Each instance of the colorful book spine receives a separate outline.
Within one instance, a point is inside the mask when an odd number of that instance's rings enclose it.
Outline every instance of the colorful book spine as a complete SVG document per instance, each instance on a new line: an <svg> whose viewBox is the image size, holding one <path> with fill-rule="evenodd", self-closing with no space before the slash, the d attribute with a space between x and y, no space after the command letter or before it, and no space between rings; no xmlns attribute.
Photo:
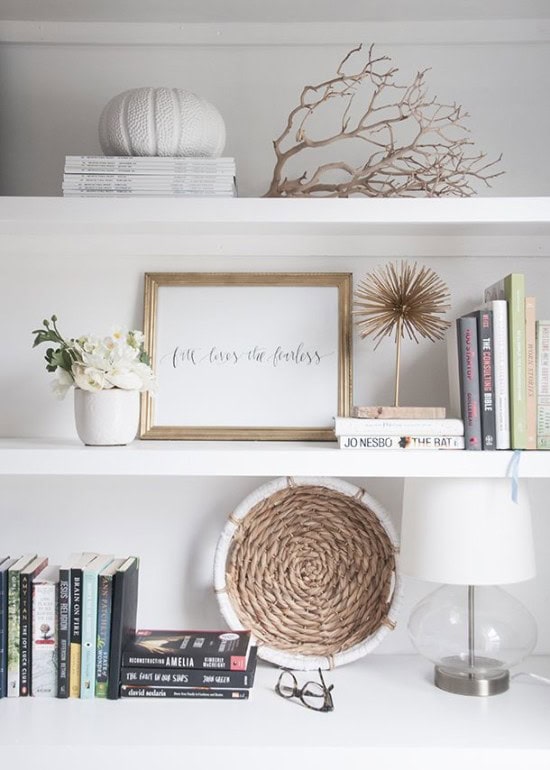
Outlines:
<svg viewBox="0 0 550 770"><path fill-rule="evenodd" d="M57 667L58 617L59 567L52 566L33 579L32 591L33 595L32 610L32 695L36 697L57 697Z"/></svg>
<svg viewBox="0 0 550 770"><path fill-rule="evenodd" d="M25 554L8 569L8 644L7 667L7 697L19 697L20 692L20 573L36 555L32 554Z"/></svg>
<svg viewBox="0 0 550 770"><path fill-rule="evenodd" d="M496 440L495 401L493 323L492 310L484 309L475 312L478 334L478 353L481 427L482 433L482 446L484 450L496 450Z"/></svg>
<svg viewBox="0 0 550 770"><path fill-rule="evenodd" d="M535 297L530 296L525 298L525 331L526 353L526 444L525 448L533 450L537 448L537 406L536 383L536 301Z"/></svg>
<svg viewBox="0 0 550 770"><path fill-rule="evenodd" d="M20 690L20 696L27 696L31 694L32 671L32 581L48 564L48 557L36 557L28 566L21 571L20 578Z"/></svg>
<svg viewBox="0 0 550 770"><path fill-rule="evenodd" d="M241 700L248 699L249 695L249 689L229 689L199 688L145 686L145 687L126 685L120 687L120 696L124 698L126 697L143 698L157 698L164 699L168 698L191 699L198 699L205 698L216 699Z"/></svg>
<svg viewBox="0 0 550 770"><path fill-rule="evenodd" d="M69 698L69 692L70 640L70 566L65 565L60 568L59 580L58 599L59 622L58 620L58 652L57 675L57 697L62 698Z"/></svg>
<svg viewBox="0 0 550 770"><path fill-rule="evenodd" d="M70 576L70 600L71 604L70 611L70 657L69 680L69 697L80 697L81 665L82 608L82 585L83 567L92 558L89 554L84 556L75 565L71 567Z"/></svg>
<svg viewBox="0 0 550 770"><path fill-rule="evenodd" d="M525 279L523 274L514 273L507 276L501 281L488 288L485 292L485 302L497 299L505 299L508 303L509 374L510 384L510 418L511 448L516 449L525 449L527 441L526 365L525 316Z"/></svg>
<svg viewBox="0 0 550 770"><path fill-rule="evenodd" d="M98 601L97 624L96 667L95 696L101 698L106 698L108 691L109 665L111 641L112 598L113 590L113 578L116 571L123 563L124 559L115 559L110 565L100 572L98 579Z"/></svg>
<svg viewBox="0 0 550 770"><path fill-rule="evenodd" d="M482 442L480 407L480 388L479 384L477 319L472 316L465 316L457 319L457 332L460 394L462 418L464 422L465 449L470 450L482 450Z"/></svg>
<svg viewBox="0 0 550 770"><path fill-rule="evenodd" d="M493 314L493 342L494 364L495 406L495 423L496 449L501 450L510 449L510 414L509 391L508 342L508 306L506 300L493 300L487 304Z"/></svg>
<svg viewBox="0 0 550 770"><path fill-rule="evenodd" d="M351 435L370 435L375 436L386 435L391 436L414 435L437 436L462 436L464 432L464 425L462 419L410 419L372 420L360 418L344 417L335 417L334 422L336 436Z"/></svg>
<svg viewBox="0 0 550 770"><path fill-rule="evenodd" d="M538 320L536 327L537 363L537 450L550 450L550 320Z"/></svg>
<svg viewBox="0 0 550 770"><path fill-rule="evenodd" d="M98 598L98 574L103 569L113 560L113 556L98 555L83 569L82 586L81 661L80 697L84 699L93 698L95 694L96 660L97 622Z"/></svg>
<svg viewBox="0 0 550 770"><path fill-rule="evenodd" d="M8 570L15 563L16 559L7 557L0 562L0 698L7 696L7 662L8 628Z"/></svg>
<svg viewBox="0 0 550 770"><path fill-rule="evenodd" d="M462 450L466 447L464 437L458 436L383 436L338 436L338 444L340 449L351 450L357 449L372 450L404 450L408 449L431 450L438 450L453 449Z"/></svg>

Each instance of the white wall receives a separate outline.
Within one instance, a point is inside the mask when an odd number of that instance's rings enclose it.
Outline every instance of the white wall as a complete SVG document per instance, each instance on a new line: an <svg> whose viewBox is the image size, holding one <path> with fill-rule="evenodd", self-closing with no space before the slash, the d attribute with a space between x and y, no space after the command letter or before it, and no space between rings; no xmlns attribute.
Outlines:
<svg viewBox="0 0 550 770"><path fill-rule="evenodd" d="M454 315L479 302L481 289L512 270L524 270L530 290L537 293L540 316L550 317L549 262L516 253L513 239L448 241L434 236L411 242L404 238L334 240L238 236L139 241L98 234L85 243L75 236L5 238L2 244L2 366L0 372L0 435L74 437L70 400L60 403L52 398L40 351L31 350L31 330L54 311L67 335L106 330L114 323L142 326L142 277L145 270L350 270L357 279L385 258L415 255L436 269L452 289ZM192 89L215 102L228 122L227 154L235 155L243 195L260 195L268 186L273 160L270 142L280 130L303 84L329 76L348 46L341 43L322 46L192 46L8 45L0 47L0 189L3 194L58 195L64 154L97 154L96 124L101 108L114 93L133 86L166 84ZM1 504L0 553L35 548L59 560L70 551L96 549L142 555L140 622L144 626L215 625L220 622L210 585L213 549L228 512L263 479L87 479L3 478L0 485ZM503 152L506 175L495 183L495 195L548 194L550 112L544 95L550 91L550 46L539 43L514 44L502 42L484 45L383 45L407 78L416 68L433 67L428 80L440 98L460 101L471 113L474 138L492 155ZM539 651L550 652L550 618L548 614L550 522L546 514L548 482L532 482L539 574L537 581L512 588L532 610L540 625ZM447 387L444 346L428 344L404 346L402 399L409 403L438 404L445 400ZM389 400L393 355L391 345L385 344L374 354L372 344L355 340L355 401L376 404ZM380 652L409 651L405 625L409 607L426 591L426 585L408 583L402 622ZM399 520L401 481L372 480L365 485ZM481 256L490 252L509 255L505 258Z"/></svg>

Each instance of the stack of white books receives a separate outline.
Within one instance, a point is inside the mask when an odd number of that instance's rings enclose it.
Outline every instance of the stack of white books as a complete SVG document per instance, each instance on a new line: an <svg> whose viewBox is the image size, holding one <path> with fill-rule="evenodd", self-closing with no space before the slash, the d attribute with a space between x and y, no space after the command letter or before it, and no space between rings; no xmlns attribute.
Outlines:
<svg viewBox="0 0 550 770"><path fill-rule="evenodd" d="M435 449L439 450L464 449L464 422L460 419L447 418L441 419L368 419L349 417L335 417L335 433L340 449L387 450L414 449L422 450Z"/></svg>
<svg viewBox="0 0 550 770"><path fill-rule="evenodd" d="M236 171L234 158L216 158L132 156L119 157L113 156L66 156L62 193L66 197L128 197L151 196L188 197L236 197Z"/></svg>

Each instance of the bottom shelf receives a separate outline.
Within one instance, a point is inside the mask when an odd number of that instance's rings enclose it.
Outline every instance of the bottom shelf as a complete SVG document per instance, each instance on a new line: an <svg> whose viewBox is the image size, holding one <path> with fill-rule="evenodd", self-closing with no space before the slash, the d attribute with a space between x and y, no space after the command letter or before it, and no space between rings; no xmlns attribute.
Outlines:
<svg viewBox="0 0 550 770"><path fill-rule="evenodd" d="M464 768L464 761L472 761L472 768L516 769L520 760L531 770L550 768L550 732L548 728L550 689L545 684L526 677L513 679L509 692L487 699L456 696L438 690L431 684L431 666L417 656L374 655L326 674L327 683L334 683L335 711L327 714L309 711L293 701L283 701L273 690L279 671L261 663L250 701L152 701L146 700L86 701L26 698L0 700L0 754L3 766L38 767L72 768L122 767L149 768L168 761L181 768L195 761L200 768L227 767L274 769L327 770L334 767L365 770L365 761L377 761L377 768ZM549 676L550 657L534 657L520 668ZM311 678L311 674L297 674L299 681Z"/></svg>

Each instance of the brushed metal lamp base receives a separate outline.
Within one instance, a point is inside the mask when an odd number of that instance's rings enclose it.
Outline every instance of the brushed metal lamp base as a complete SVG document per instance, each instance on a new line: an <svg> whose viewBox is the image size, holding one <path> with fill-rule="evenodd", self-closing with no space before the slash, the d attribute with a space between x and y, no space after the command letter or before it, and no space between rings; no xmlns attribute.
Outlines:
<svg viewBox="0 0 550 770"><path fill-rule="evenodd" d="M434 683L437 687L450 693L471 696L480 696L485 697L499 694L508 690L510 681L509 671L500 669L498 661L485 658L476 658L476 662L480 668L480 672L476 673L466 670L459 670L465 664L460 658L448 659L448 665L439 665L435 667Z"/></svg>

